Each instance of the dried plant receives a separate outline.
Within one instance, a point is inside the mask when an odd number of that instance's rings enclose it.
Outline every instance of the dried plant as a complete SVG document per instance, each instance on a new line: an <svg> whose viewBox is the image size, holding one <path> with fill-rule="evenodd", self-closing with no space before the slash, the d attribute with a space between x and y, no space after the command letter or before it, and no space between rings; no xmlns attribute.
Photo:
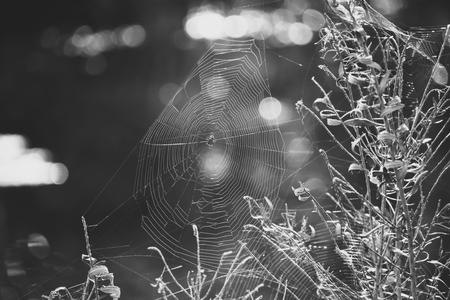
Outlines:
<svg viewBox="0 0 450 300"><path fill-rule="evenodd" d="M329 195L344 215L338 218L348 230L344 236L344 246L336 250L351 260L350 265L361 293L373 299L403 299L447 299L448 287L444 284L442 276L449 264L441 248L438 257L444 261L433 260L426 250L429 245L442 239L446 232L441 232L442 227L448 231L448 212L450 204L442 206L439 199L432 199L436 183L425 192L424 183L435 172L439 172L436 182L440 180L448 167L447 154L433 165L437 151L447 139L447 123L438 122L447 111L449 98L448 74L440 61L448 44L449 26L429 33L428 38L433 38L433 34L442 40L436 56L426 46L435 46L436 40L426 40L423 35L402 31L373 10L363 1L345 1L329 1L327 25L321 32L321 51L324 59L331 59L337 67L333 70L328 66L320 66L334 81L338 89L347 101L345 106L337 108L335 98L313 78L314 82L323 93L323 97L314 101L313 107L318 112L318 116L301 101L296 105L301 116L312 115L325 127L336 143L353 161L348 167L348 172L361 174L364 178L363 187L357 185L329 162L325 151L321 152L329 167L329 172L333 182L334 196ZM410 77L411 68L421 68L413 65L419 59L429 62L429 72L424 87L414 84ZM334 137L331 127L340 127L351 141L348 147ZM431 201L439 203L433 217L429 222L425 221L424 215ZM420 271L428 264L436 266L434 275L428 276ZM329 216L321 215L324 222ZM439 290L438 286L444 286L443 291Z"/></svg>
<svg viewBox="0 0 450 300"><path fill-rule="evenodd" d="M87 255L82 255L82 259L90 268L87 275L86 282L69 288L65 287L59 287L49 293L49 295L43 295L42 300L52 300L56 299L61 300L97 300L105 298L106 296L110 296L114 300L119 299L121 292L119 287L114 285L114 274L109 272L108 268L104 265L105 261L98 261L93 257L91 253L86 221L82 216L83 229L84 227L86 245Z"/></svg>

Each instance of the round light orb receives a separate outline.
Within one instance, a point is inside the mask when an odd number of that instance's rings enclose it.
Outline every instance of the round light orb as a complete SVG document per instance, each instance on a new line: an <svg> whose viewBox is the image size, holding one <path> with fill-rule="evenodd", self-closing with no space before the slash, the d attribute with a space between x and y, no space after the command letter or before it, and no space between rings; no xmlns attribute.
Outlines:
<svg viewBox="0 0 450 300"><path fill-rule="evenodd" d="M280 102L280 101L275 98L271 97L266 97L268 98L263 99L260 104L259 107L259 112L262 117L267 120L273 120L277 119L280 115L282 111L282 106Z"/></svg>

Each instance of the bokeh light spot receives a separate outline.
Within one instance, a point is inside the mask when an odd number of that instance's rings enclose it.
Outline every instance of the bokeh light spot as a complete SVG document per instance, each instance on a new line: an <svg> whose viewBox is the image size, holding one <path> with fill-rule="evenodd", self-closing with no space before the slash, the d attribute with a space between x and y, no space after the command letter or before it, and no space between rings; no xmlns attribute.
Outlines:
<svg viewBox="0 0 450 300"><path fill-rule="evenodd" d="M228 167L228 165L225 160L224 153L220 150L217 148L211 148L213 149L207 151L203 159L203 170L209 178L210 177L215 177L223 175L226 171Z"/></svg>
<svg viewBox="0 0 450 300"><path fill-rule="evenodd" d="M201 36L207 39L212 40L220 38L223 34L223 27L224 17L216 12L205 11L197 15L199 19L198 24L197 23L198 28L197 29Z"/></svg>
<svg viewBox="0 0 450 300"><path fill-rule="evenodd" d="M139 25L132 25L134 26L129 26L123 29L120 33L120 38L123 44L129 47L135 47L139 46L144 42L146 37L146 33L143 27Z"/></svg>
<svg viewBox="0 0 450 300"><path fill-rule="evenodd" d="M105 56L101 54L97 54L97 55L89 57L86 62L85 65L85 69L88 74L93 75L99 75L105 71L107 64L107 62Z"/></svg>
<svg viewBox="0 0 450 300"><path fill-rule="evenodd" d="M445 67L441 64L440 63L436 63L433 69L431 77L437 84L442 85L447 85L448 81L448 76L449 78L448 72Z"/></svg>
<svg viewBox="0 0 450 300"><path fill-rule="evenodd" d="M273 34L274 28L273 24L270 21L270 16L267 14L263 14L261 19L261 23L259 27L259 31L254 33L254 37L257 39L266 39L270 37Z"/></svg>
<svg viewBox="0 0 450 300"><path fill-rule="evenodd" d="M406 7L407 3L405 0L371 0L370 3L372 6L374 8L384 15L386 15L390 16L398 14L400 10L401 10Z"/></svg>
<svg viewBox="0 0 450 300"><path fill-rule="evenodd" d="M71 37L60 37L57 42L62 48L60 51L67 56L95 56L103 52L111 50L120 47L136 47L141 45L145 41L146 33L143 27L139 25L121 26L113 30L104 30L94 33L92 29L89 26L85 25L78 28ZM56 51L57 45L54 46Z"/></svg>
<svg viewBox="0 0 450 300"><path fill-rule="evenodd" d="M173 35L173 39L174 43L179 49L183 50L187 50L194 49L196 44L187 34L185 30L179 29L181 30L177 30Z"/></svg>
<svg viewBox="0 0 450 300"><path fill-rule="evenodd" d="M297 23L292 24L289 29L289 37L294 44L299 45L305 45L311 42L311 41L313 37L313 33L309 26L299 22L295 22Z"/></svg>
<svg viewBox="0 0 450 300"><path fill-rule="evenodd" d="M89 26L85 25L80 27L75 31L75 32L71 40L73 45L78 48L82 48L87 46L89 39L92 34L92 30Z"/></svg>
<svg viewBox="0 0 450 300"><path fill-rule="evenodd" d="M221 38L224 36L224 23L225 19L221 11L216 7L212 5L206 5L195 9L191 10L186 17L185 28L186 33L193 39L204 39L213 40Z"/></svg>
<svg viewBox="0 0 450 300"><path fill-rule="evenodd" d="M177 84L171 83L167 83L160 87L160 88L158 93L160 102L166 105L171 101L177 91L178 91L179 87Z"/></svg>
<svg viewBox="0 0 450 300"><path fill-rule="evenodd" d="M244 17L237 15L232 15L225 18L224 23L224 32L227 36L235 38L238 38L244 36L247 32L248 28L247 21Z"/></svg>
<svg viewBox="0 0 450 300"><path fill-rule="evenodd" d="M287 9L297 15L301 15L308 9L310 5L308 1L304 0L285 0L285 5Z"/></svg>
<svg viewBox="0 0 450 300"><path fill-rule="evenodd" d="M309 189L311 193L314 197L320 197L324 195L328 189L327 185L320 179L314 177L309 179L304 183L305 187Z"/></svg>
<svg viewBox="0 0 450 300"><path fill-rule="evenodd" d="M198 23L199 19L194 16L189 16L188 19L185 24L185 30L188 35L189 36L194 39L199 39L203 38L203 37L199 31L198 28Z"/></svg>
<svg viewBox="0 0 450 300"><path fill-rule="evenodd" d="M308 9L304 12L302 20L304 24L308 26L311 30L316 31L320 30L325 24L325 19L324 15L320 12L316 10L312 9Z"/></svg>
<svg viewBox="0 0 450 300"><path fill-rule="evenodd" d="M51 165L50 170L50 176L52 183L59 185L65 183L68 178L69 173L67 168L64 164L58 163L56 163Z"/></svg>
<svg viewBox="0 0 450 300"><path fill-rule="evenodd" d="M313 153L311 141L305 137L295 137L287 142L287 152L286 159L289 167L295 169L299 168L307 162L311 157Z"/></svg>
<svg viewBox="0 0 450 300"><path fill-rule="evenodd" d="M275 98L271 97L266 97L268 98L263 99L260 104L259 107L259 112L262 117L267 120L274 120L279 117L282 111L282 106L280 102L280 101Z"/></svg>
<svg viewBox="0 0 450 300"><path fill-rule="evenodd" d="M294 45L304 45L312 41L313 35L313 30L317 31L325 25L325 17L317 10L309 9L310 5L309 1L305 0L285 0L285 7L267 11L262 11L255 9L246 8L241 10L239 14L231 15L225 18L223 8L217 7L213 5L205 5L191 9L185 19L184 29L186 36L192 39L197 40L203 39L214 40L226 37L236 38L247 37L251 37L260 40L264 39L273 46L278 47L284 47ZM298 18L305 13L304 19L308 24L300 23L296 23ZM185 42L181 43L176 38L176 43L179 48L183 49Z"/></svg>
<svg viewBox="0 0 450 300"><path fill-rule="evenodd" d="M274 31L274 35L277 40L284 46L291 45L292 43L292 41L289 35L289 32L291 24L286 22L278 22L275 26Z"/></svg>
<svg viewBox="0 0 450 300"><path fill-rule="evenodd" d="M37 233L33 233L28 236L27 244L28 248L32 254L36 257L40 259L44 259L49 253L50 250L48 241L47 240L43 235Z"/></svg>
<svg viewBox="0 0 450 300"><path fill-rule="evenodd" d="M60 36L60 33L58 29L54 27L50 27L43 32L40 41L40 43L43 48L45 48L49 49L55 46Z"/></svg>
<svg viewBox="0 0 450 300"><path fill-rule="evenodd" d="M256 187L261 186L261 184L266 182L271 178L276 175L274 174L274 170L267 167L266 165L262 164L258 164L252 171L250 178L250 182Z"/></svg>
<svg viewBox="0 0 450 300"><path fill-rule="evenodd" d="M68 171L66 167L62 164L56 164L51 162L51 152L45 149L37 148L28 149L26 140L23 136L17 135L0 135L0 186L28 186L50 184L61 184L67 179Z"/></svg>
<svg viewBox="0 0 450 300"><path fill-rule="evenodd" d="M0 135L0 160L7 160L19 157L24 153L26 148L28 144L26 138L20 135Z"/></svg>
<svg viewBox="0 0 450 300"><path fill-rule="evenodd" d="M295 22L296 18L295 14L293 12L286 9L277 9L271 14L273 24L276 26L279 22L291 23Z"/></svg>
<svg viewBox="0 0 450 300"><path fill-rule="evenodd" d="M267 26L271 26L270 22L268 22L267 17L265 14L257 10L245 10L241 11L240 16L245 19L247 26L247 34L256 38L259 34L263 35L265 34L267 30ZM268 36L264 36L265 39ZM269 36L272 33L270 32Z"/></svg>
<svg viewBox="0 0 450 300"><path fill-rule="evenodd" d="M7 260L9 259L5 260L6 269L6 273L11 284L17 287L22 288L25 286L27 278L27 273L24 267L23 266L21 261L15 260Z"/></svg>

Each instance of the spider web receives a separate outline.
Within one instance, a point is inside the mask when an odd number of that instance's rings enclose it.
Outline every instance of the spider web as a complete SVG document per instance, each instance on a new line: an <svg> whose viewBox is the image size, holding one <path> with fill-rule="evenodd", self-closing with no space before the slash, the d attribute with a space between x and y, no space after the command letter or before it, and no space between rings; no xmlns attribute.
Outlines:
<svg viewBox="0 0 450 300"><path fill-rule="evenodd" d="M249 39L244 40L219 40L213 42L199 60L171 101L138 144L125 163L129 165L137 164L133 192L127 199L113 199L114 195L102 194L88 209L85 215L90 224L93 255L111 261L129 271L135 284L149 285L161 272L162 266L157 256L146 249L151 245L161 249L175 268L173 272L180 278L186 278L186 268L176 268L179 264L191 268L196 265L197 251L192 229L193 224L198 225L200 237L200 254L202 266L209 272L216 270L223 252L239 250L239 240L244 239L255 249L264 243L260 233L250 231L242 235L243 225L256 224L248 204L243 197L250 196L256 199L270 198L274 206L270 219L280 220L286 204L303 214L314 214L310 204L299 204L291 189L300 179L320 198L331 180L324 175L326 166L317 149L325 149L333 165L347 169L352 160L335 145L335 138L343 144L350 143L335 132L330 137L311 116L301 120L294 112L287 118L275 118L269 121L261 116L260 103L265 98L275 96L272 90L284 66L302 72L289 56L267 49L263 40ZM437 85L445 85L449 62L448 51L448 36L446 28L418 28L407 31L402 30L371 10L372 22L397 36L403 42L413 45L406 58L403 95L411 100L411 108L423 103L426 91ZM287 279L285 287L303 286L302 297L314 298L316 285L313 278L289 269L283 271L283 264L276 265L285 258L274 249L269 249L265 263L256 263L251 273L243 273L230 296L237 298L254 288L261 279L280 283L266 276L292 273ZM328 268L342 269L342 259L324 248L316 254ZM330 237L330 228L323 225L317 229L317 247L334 246L334 241ZM319 93L307 89L303 86L299 95L289 103L293 110L295 101L303 98L312 102ZM248 3L236 3L235 8L273 5L276 1L253 1ZM234 262L234 257L228 257L222 266L225 270ZM156 292L148 287L142 289L142 298ZM271 75L271 66L278 69L276 76ZM423 81L434 73L432 82ZM310 72L297 77L312 77ZM98 216L99 205L104 212ZM119 179L109 184L121 184ZM296 85L303 80L295 78ZM344 276L343 282L352 281ZM130 176L129 167L126 176Z"/></svg>
<svg viewBox="0 0 450 300"><path fill-rule="evenodd" d="M217 41L207 50L180 89L141 141L134 194L138 201L145 198L148 209L144 214L142 223L150 238L157 241L162 248L179 257L196 258L196 252L188 252L182 242L184 234L193 237L186 227L195 224L199 227L201 254L204 266L214 269L219 259L216 254L233 250L241 229L250 218L247 203L242 199L246 195L274 198L277 194L281 178L284 171L283 142L277 122L269 122L261 116L259 107L262 100L271 96L265 74L264 53L254 40L244 41Z"/></svg>
<svg viewBox="0 0 450 300"><path fill-rule="evenodd" d="M402 69L403 82L402 95L406 105L406 113L408 116L408 110L418 106L422 107L426 103L427 92L436 87L442 87L448 85L449 76L450 34L449 25L444 26L424 27L414 27L404 30L394 24L385 18L379 13L369 6L366 6L368 20L373 24L372 28L386 33L397 38L401 46L405 48Z"/></svg>

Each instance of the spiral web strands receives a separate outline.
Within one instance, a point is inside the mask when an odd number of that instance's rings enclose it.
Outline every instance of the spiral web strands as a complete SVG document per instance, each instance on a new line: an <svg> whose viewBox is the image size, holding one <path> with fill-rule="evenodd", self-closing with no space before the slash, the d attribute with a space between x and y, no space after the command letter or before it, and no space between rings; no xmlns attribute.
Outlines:
<svg viewBox="0 0 450 300"><path fill-rule="evenodd" d="M245 41L216 41L205 53L175 96L141 141L134 196L145 199L149 211L144 214L142 223L150 238L156 240L159 246L174 256L189 260L196 257L196 251L187 251L184 239L192 239L191 224L199 226L202 265L215 269L222 252L235 250L235 244L242 228L249 219L248 207L242 196L250 195L275 198L284 169L283 141L276 122L269 122L260 115L259 108L260 102L271 94L265 76L265 62L264 53L253 40Z"/></svg>

